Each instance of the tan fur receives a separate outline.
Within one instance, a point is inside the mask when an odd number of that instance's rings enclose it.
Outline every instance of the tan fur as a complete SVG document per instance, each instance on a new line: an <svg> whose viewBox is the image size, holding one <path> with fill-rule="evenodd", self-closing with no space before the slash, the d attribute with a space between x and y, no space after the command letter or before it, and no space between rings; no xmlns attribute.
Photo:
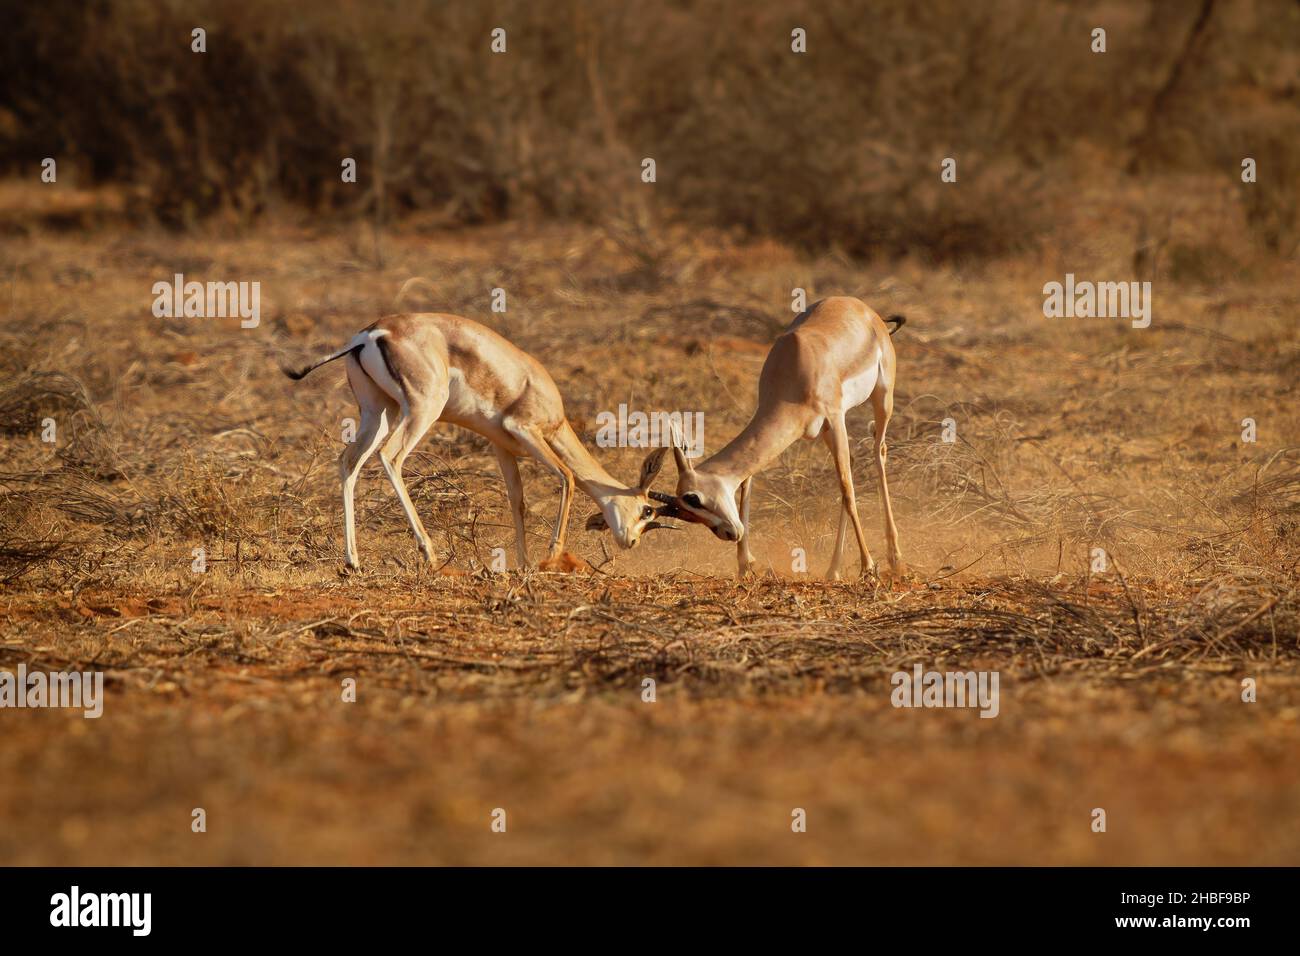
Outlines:
<svg viewBox="0 0 1300 956"><path fill-rule="evenodd" d="M659 526L646 493L662 462L662 451L648 455L639 487L628 486L614 479L591 457L568 423L559 390L542 364L490 329L465 318L444 314L398 314L382 318L357 335L349 349L318 362L346 356L346 373L362 414L357 439L344 450L339 463L343 491L346 559L349 566L358 567L354 513L354 485L362 465L377 450L426 560L432 560L432 544L410 499L402 475L402 465L436 420L448 421L481 434L494 445L509 497L519 565L528 564L524 522L526 512L517 460L525 455L536 459L559 481L560 501L547 560L562 555L574 486L591 496L602 510L588 527L609 527L620 547L635 547L644 531Z"/></svg>
<svg viewBox="0 0 1300 956"><path fill-rule="evenodd" d="M749 545L749 516L753 475L767 466L798 438L822 438L830 449L838 474L842 509L839 530L828 577L839 580L848 528L852 526L860 552L863 574L875 570L858 514L852 476L849 440L843 417L851 408L870 400L875 416L875 453L890 566L897 570L901 559L885 475L885 433L892 410L897 359L887 326L875 312L856 298L836 297L822 300L800 315L772 346L760 374L758 404L751 421L734 440L710 458L694 468L679 448L675 453L679 474L675 503L688 519L708 525L719 538L736 541L739 571L742 576L751 571L754 561ZM686 495L695 495L701 506L687 504ZM846 388L860 390L861 394L845 394Z"/></svg>

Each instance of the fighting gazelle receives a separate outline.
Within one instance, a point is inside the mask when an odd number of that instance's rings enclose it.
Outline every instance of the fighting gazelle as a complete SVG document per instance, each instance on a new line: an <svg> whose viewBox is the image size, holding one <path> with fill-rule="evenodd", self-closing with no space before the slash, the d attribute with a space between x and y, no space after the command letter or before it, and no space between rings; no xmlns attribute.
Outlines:
<svg viewBox="0 0 1300 956"><path fill-rule="evenodd" d="M347 566L358 569L353 494L360 469L376 449L426 560L433 561L433 546L408 494L402 475L403 464L436 420L449 421L486 437L493 444L506 487L515 530L519 566L528 564L525 536L525 507L518 458L531 455L559 480L560 502L546 564L562 555L575 482L601 509L586 522L589 529L608 527L620 547L635 548L644 532L662 526L646 493L661 467L666 448L651 452L643 462L638 487L626 486L609 475L587 451L567 421L562 398L551 376L539 362L487 327L461 317L444 314L398 314L382 318L357 334L345 347L298 370L283 370L296 381L323 364L345 357L346 374L362 415L357 434L340 456Z"/></svg>
<svg viewBox="0 0 1300 956"><path fill-rule="evenodd" d="M676 497L652 493L652 497L673 505L673 515L707 525L720 540L736 541L740 576L750 573L754 562L749 543L749 519L753 475L765 468L798 438L822 438L829 447L838 473L842 508L838 532L828 578L839 581L849 523L853 528L860 553L862 574L874 572L874 562L867 547L856 503L845 414L851 409L870 400L875 418L874 448L890 570L899 568L900 554L886 477L886 429L892 412L897 360L891 336L905 321L902 316L891 316L892 330L872 309L853 297L833 297L819 301L799 316L771 347L760 374L758 406L749 424L736 438L707 460L694 467L681 449L674 449L679 476Z"/></svg>

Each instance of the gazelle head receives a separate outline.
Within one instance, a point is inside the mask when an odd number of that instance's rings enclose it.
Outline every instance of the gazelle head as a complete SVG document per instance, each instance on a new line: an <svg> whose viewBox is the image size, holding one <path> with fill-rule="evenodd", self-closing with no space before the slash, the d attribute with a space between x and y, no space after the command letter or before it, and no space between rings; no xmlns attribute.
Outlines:
<svg viewBox="0 0 1300 956"><path fill-rule="evenodd" d="M587 530L610 529L617 544L623 548L635 548L644 532L656 529L673 527L655 519L672 516L669 508L657 508L650 499L650 487L662 468L667 448L660 448L651 452L642 463L638 485L609 493L598 499L602 511L590 516L586 523Z"/></svg>
<svg viewBox="0 0 1300 956"><path fill-rule="evenodd" d="M680 445L675 444L673 450L678 472L677 492L675 496L652 494L656 499L666 503L665 515L704 524L721 540L735 542L743 536L744 528L736 505L736 494L740 481L735 479L695 470Z"/></svg>

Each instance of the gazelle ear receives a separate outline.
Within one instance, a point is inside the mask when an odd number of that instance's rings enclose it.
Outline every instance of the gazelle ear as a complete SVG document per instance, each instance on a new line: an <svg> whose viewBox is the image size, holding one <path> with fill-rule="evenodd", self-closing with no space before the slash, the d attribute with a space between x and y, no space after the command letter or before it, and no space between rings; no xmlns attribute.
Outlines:
<svg viewBox="0 0 1300 956"><path fill-rule="evenodd" d="M674 458L679 474L687 474L693 472L693 467L682 449L678 446L674 445L673 450L674 454Z"/></svg>
<svg viewBox="0 0 1300 956"><path fill-rule="evenodd" d="M694 471L693 466L682 448L678 445L674 445L673 450L674 458L679 474L688 474Z"/></svg>
<svg viewBox="0 0 1300 956"><path fill-rule="evenodd" d="M672 432L673 450L676 466L680 475L688 474L695 470L684 452L682 438L675 422L671 424Z"/></svg>
<svg viewBox="0 0 1300 956"><path fill-rule="evenodd" d="M639 482L639 487L643 494L647 492L662 468L667 449L662 447L656 449L646 456L641 466Z"/></svg>
<svg viewBox="0 0 1300 956"><path fill-rule="evenodd" d="M586 530L591 531L605 530L608 526L603 513L598 512L589 516L585 525Z"/></svg>

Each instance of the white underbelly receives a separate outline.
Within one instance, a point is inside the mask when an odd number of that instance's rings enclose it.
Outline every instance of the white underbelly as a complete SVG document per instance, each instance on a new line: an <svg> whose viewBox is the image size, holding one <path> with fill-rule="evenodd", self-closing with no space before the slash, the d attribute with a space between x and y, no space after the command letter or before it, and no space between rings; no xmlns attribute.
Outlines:
<svg viewBox="0 0 1300 956"><path fill-rule="evenodd" d="M841 392L842 411L847 411L864 403L869 399L877 384L879 375L879 360L872 362L867 369L847 379L842 383Z"/></svg>
<svg viewBox="0 0 1300 956"><path fill-rule="evenodd" d="M520 457L530 455L529 450L521 444L507 426L504 415L495 404L474 390L466 380L461 369L449 368L448 398L440 419L477 433L513 455Z"/></svg>
<svg viewBox="0 0 1300 956"><path fill-rule="evenodd" d="M491 401L478 393L470 386L461 369L449 368L448 399L441 417L445 419L479 431L500 424L501 417L498 410Z"/></svg>

